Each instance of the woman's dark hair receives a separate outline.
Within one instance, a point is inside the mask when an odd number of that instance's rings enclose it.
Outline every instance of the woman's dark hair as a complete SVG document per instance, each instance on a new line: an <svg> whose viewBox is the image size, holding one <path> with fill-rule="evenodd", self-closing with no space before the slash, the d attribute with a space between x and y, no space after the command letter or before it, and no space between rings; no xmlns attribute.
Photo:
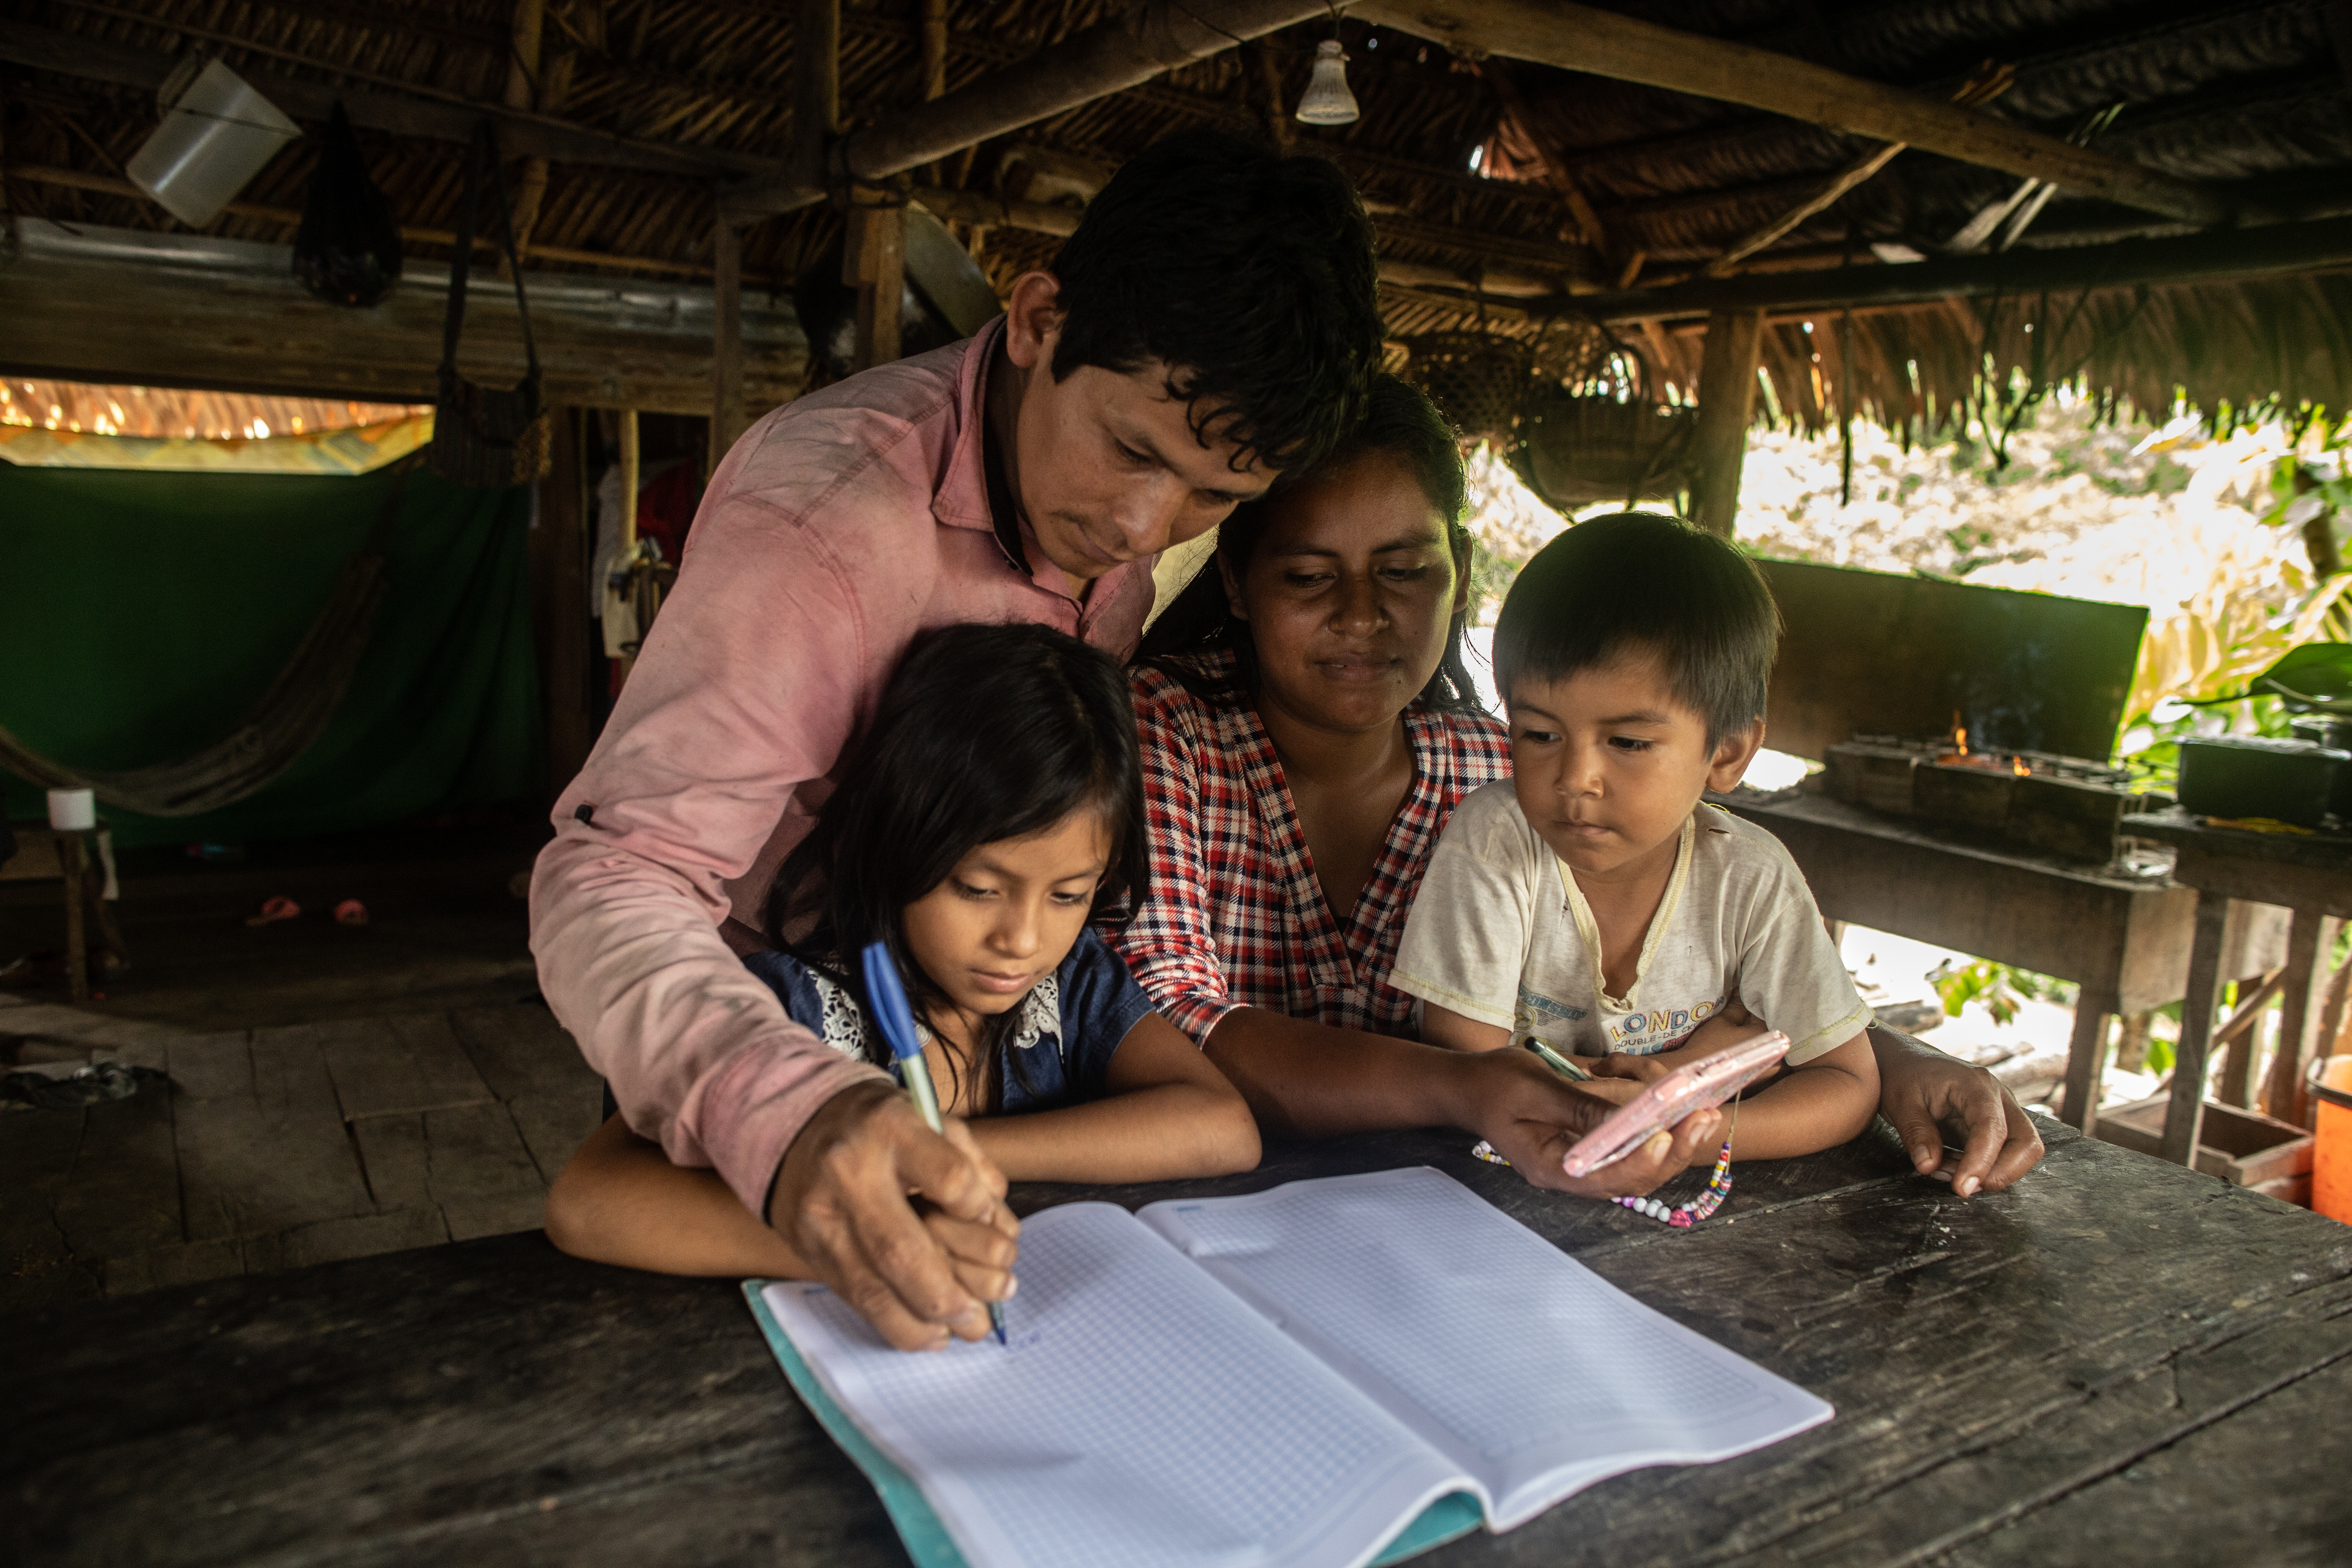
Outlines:
<svg viewBox="0 0 2352 1568"><path fill-rule="evenodd" d="M966 854L982 845L1048 831L1076 810L1097 809L1110 837L1110 851L1090 918L1142 901L1148 863L1136 726L1125 675L1112 658L1072 637L1034 624L940 628L918 637L890 678L866 734L807 837L788 855L779 872L768 907L768 940L847 989L872 1017L858 956L871 942L887 943L919 1017L945 998L906 951L901 911L939 886ZM991 1096L1015 1008L990 1018L972 1056L976 1100ZM869 1035L872 1059L887 1066L887 1049ZM806 925L806 934L787 941L786 931Z"/></svg>
<svg viewBox="0 0 2352 1568"><path fill-rule="evenodd" d="M1458 578L1469 575L1473 545L1464 520L1467 506L1467 479L1458 436L1421 390L1385 372L1374 379L1366 416L1331 453L1310 469L1286 476L1268 496L1238 505L1222 525L1216 552L1244 580L1274 510L1289 495L1370 455L1385 454L1403 462L1443 520ZM1137 661L1162 670L1204 701L1225 703L1255 698L1260 677L1247 621L1233 616L1216 559L1212 557L1153 624L1137 654ZM1463 658L1465 611L1452 616L1444 654L1419 698L1432 709L1456 710L1478 708L1477 689ZM1230 682L1207 679L1185 656L1215 649L1232 653L1234 674Z"/></svg>
<svg viewBox="0 0 2352 1568"><path fill-rule="evenodd" d="M1126 162L1096 198L1051 264L1066 314L1051 367L1056 382L1087 364L1127 374L1157 359L1168 367L1167 393L1190 404L1195 434L1234 440L1236 468L1252 455L1276 470L1311 466L1335 447L1360 417L1382 351L1373 230L1347 176L1325 158L1278 155L1260 143L1205 129L1166 136Z"/></svg>

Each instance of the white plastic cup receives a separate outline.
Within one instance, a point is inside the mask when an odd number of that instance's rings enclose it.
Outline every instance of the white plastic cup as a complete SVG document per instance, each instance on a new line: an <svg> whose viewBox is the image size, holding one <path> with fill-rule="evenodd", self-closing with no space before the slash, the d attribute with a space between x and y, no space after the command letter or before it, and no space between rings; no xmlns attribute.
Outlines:
<svg viewBox="0 0 2352 1568"><path fill-rule="evenodd" d="M89 788L48 790L47 795L49 825L54 829L61 831L80 831L94 828L96 825L94 792Z"/></svg>
<svg viewBox="0 0 2352 1568"><path fill-rule="evenodd" d="M126 164L126 172L140 187L186 225L199 229L210 224L287 142L301 135L299 127L218 60L210 60L172 106L158 127Z"/></svg>

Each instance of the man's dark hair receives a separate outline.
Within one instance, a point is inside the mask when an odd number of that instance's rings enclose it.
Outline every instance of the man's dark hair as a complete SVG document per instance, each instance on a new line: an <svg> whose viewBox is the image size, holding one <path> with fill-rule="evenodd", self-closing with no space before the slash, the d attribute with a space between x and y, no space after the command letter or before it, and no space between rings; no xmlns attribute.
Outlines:
<svg viewBox="0 0 2352 1568"><path fill-rule="evenodd" d="M1108 654L1048 627L1018 625L948 626L919 637L890 677L866 734L808 836L787 856L776 878L768 910L768 940L843 986L872 1015L857 955L877 940L887 943L919 1018L943 994L906 952L901 913L943 882L964 855L982 845L1045 832L1081 808L1099 810L1111 843L1090 919L1143 901L1148 863L1136 723L1124 672ZM988 1019L973 1056L977 1101L989 1101L1016 1008ZM784 933L814 921L797 942ZM876 1065L888 1065L875 1035Z"/></svg>
<svg viewBox="0 0 2352 1568"><path fill-rule="evenodd" d="M1471 574L1473 544L1464 520L1467 506L1467 477L1457 435L1422 390L1383 372L1373 378L1364 419L1311 468L1293 476L1269 495L1239 504L1220 527L1217 551L1238 580L1245 578L1274 508L1308 486L1369 455L1388 455L1402 461L1442 518L1458 580ZM1254 699L1260 680L1248 621L1233 616L1216 557L1212 557L1152 626L1136 658L1161 669L1202 700L1220 703ZM1465 611L1453 615L1444 655L1419 697L1433 709L1477 708L1476 686L1463 659ZM1231 682L1208 679L1187 656L1220 648L1232 652L1234 662Z"/></svg>
<svg viewBox="0 0 2352 1568"><path fill-rule="evenodd" d="M1676 700L1706 720L1709 748L1763 715L1780 625L1779 612L1755 563L1734 544L1677 519L1653 513L1625 512L1589 520L1564 531L1527 563L1509 591L1496 625L1491 652L1498 689L1507 703L1519 679L1553 681L1634 655L1655 654Z"/></svg>
<svg viewBox="0 0 2352 1568"><path fill-rule="evenodd" d="M1337 165L1317 157L1282 157L1256 143L1221 132L1195 131L1165 137L1126 163L1093 202L1051 264L1066 314L1051 369L1057 382L1084 365L1128 374L1156 358L1169 366L1168 393L1191 404L1195 436L1234 440L1236 467L1253 456L1281 470L1310 465L1328 453L1358 420L1382 349L1372 230L1359 197ZM1220 404L1213 431L1205 416Z"/></svg>

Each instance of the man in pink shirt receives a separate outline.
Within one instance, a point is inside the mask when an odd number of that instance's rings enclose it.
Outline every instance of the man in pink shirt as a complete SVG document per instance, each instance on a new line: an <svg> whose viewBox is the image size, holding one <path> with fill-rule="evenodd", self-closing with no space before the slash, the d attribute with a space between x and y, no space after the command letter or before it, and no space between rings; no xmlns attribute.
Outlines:
<svg viewBox="0 0 2352 1568"><path fill-rule="evenodd" d="M1140 637L1159 551L1204 532L1286 468L1314 461L1356 422L1381 348L1370 226L1334 166L1197 132L1161 142L1123 166L1053 264L1016 282L1005 318L966 342L866 373L777 410L749 430L716 470L691 531L677 585L586 767L562 796L531 884L532 946L550 1005L608 1082L629 1123L681 1165L710 1166L893 1342L910 1348L985 1330L982 1303L1007 1289L1014 1225L999 1202L1003 1183L960 1128L933 1136L879 1070L835 1053L794 1023L730 946L755 942L774 868L804 832L901 651L919 630L956 622L1040 621L1126 657ZM936 1205L928 1224L908 1204L912 1192Z"/></svg>

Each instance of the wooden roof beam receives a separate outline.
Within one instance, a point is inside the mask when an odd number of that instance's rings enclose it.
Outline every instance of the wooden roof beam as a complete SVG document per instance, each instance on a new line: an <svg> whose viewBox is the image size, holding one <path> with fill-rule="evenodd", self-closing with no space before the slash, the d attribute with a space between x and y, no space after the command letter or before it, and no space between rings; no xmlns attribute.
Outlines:
<svg viewBox="0 0 2352 1568"><path fill-rule="evenodd" d="M325 121L340 97L354 126L393 134L467 144L484 114L499 119L500 151L507 155L544 158L556 163L640 170L699 177L740 177L773 167L773 161L710 148L663 143L604 132L547 114L471 101L421 85L392 89L242 69L238 75L284 112L299 120ZM151 89L160 87L178 62L173 54L39 26L0 21L0 60L78 79ZM226 35L203 35L227 47L250 47Z"/></svg>
<svg viewBox="0 0 2352 1568"><path fill-rule="evenodd" d="M1611 237L1586 194L1568 174L1558 150L1534 122L1507 68L1491 58L1484 63L1482 76L1500 102L1503 114L1535 153L1546 181L1559 194L1586 245L1604 256L1612 254Z"/></svg>
<svg viewBox="0 0 2352 1568"><path fill-rule="evenodd" d="M1033 54L1023 61L844 138L831 156L834 171L855 180L878 181L1139 83L1252 38L1328 12L1324 0L1143 0L1121 15ZM781 171L746 183L727 195L729 212L745 220L814 205L826 195Z"/></svg>
<svg viewBox="0 0 2352 1568"><path fill-rule="evenodd" d="M418 402L433 399L446 300L446 269L412 261L389 297L363 311L312 299L291 276L286 247L21 218L22 257L0 274L0 371L74 380ZM712 291L707 287L639 279L619 289L608 279L526 271L530 321L548 403L707 416L711 408ZM762 410L796 395L805 370L805 342L788 300L745 299L747 402ZM484 287L469 299L459 367L484 384L509 385L524 373L525 356L512 290Z"/></svg>
<svg viewBox="0 0 2352 1568"><path fill-rule="evenodd" d="M1853 134L1895 142L2200 226L2227 222L2235 216L2231 202L2211 188L1967 109L1745 45L1696 35L1562 0L1359 0L1352 16L1477 56L1495 54L1758 108Z"/></svg>
<svg viewBox="0 0 2352 1568"><path fill-rule="evenodd" d="M535 245L530 247L530 258L617 269L659 272L691 278L711 279L715 269L710 265L664 258ZM33 165L6 165L5 179L130 198L153 206L153 199L129 180L76 170ZM221 209L226 216L276 224L289 233L299 227L303 216L301 211L233 199ZM401 225L397 232L405 243L454 247L456 237L451 230ZM497 257L499 242L491 235L478 234L472 239L475 250ZM764 276L757 279L772 291L788 289L793 280L787 276Z"/></svg>
<svg viewBox="0 0 2352 1568"><path fill-rule="evenodd" d="M938 217L979 226L1009 227L1065 237L1076 232L1084 209L1066 205L999 199L980 192L918 187L909 192L913 201ZM1540 298L1549 302L1559 291L1556 279L1490 268L1475 279L1441 266L1388 257L1376 258L1382 285L1402 289L1453 289L1465 291L1460 299L1443 299L1443 303L1475 310L1477 289L1519 300ZM1478 237L1456 235L1458 247L1470 248Z"/></svg>
<svg viewBox="0 0 2352 1568"><path fill-rule="evenodd" d="M1994 295L2013 298L2105 288L2226 281L2314 271L2352 269L2352 216L2100 245L2031 249L1904 264L1745 276L1524 302L1533 315L1585 316L1609 322L1699 317L1724 310L1760 309L1774 312L1914 306Z"/></svg>

